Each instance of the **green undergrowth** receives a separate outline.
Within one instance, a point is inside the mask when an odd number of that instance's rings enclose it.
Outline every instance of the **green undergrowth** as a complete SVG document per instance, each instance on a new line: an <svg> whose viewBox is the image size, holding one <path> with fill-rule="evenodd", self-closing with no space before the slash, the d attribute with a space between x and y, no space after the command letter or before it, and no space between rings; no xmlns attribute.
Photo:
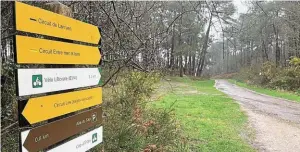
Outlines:
<svg viewBox="0 0 300 152"><path fill-rule="evenodd" d="M172 115L168 111L146 108L146 104L149 100L155 89L155 85L159 82L160 78L159 73L152 72L148 73L134 71L119 73L118 79L103 88L103 126L104 129L103 134L103 143L91 151L96 152L102 151L111 152L126 152L157 151L174 151L178 149L178 145L180 138L179 133L176 128L176 124Z"/></svg>
<svg viewBox="0 0 300 152"><path fill-rule="evenodd" d="M294 101L299 102L300 102L300 95L296 94L296 93L279 90L276 90L267 88L259 87L261 86L252 85L231 79L228 81L230 82L237 85L238 86L246 88L257 92L260 93L275 97L277 97Z"/></svg>
<svg viewBox="0 0 300 152"><path fill-rule="evenodd" d="M173 86L168 90L164 89L167 93L157 101L151 103L151 107L158 109L165 109L172 110L178 122L178 128L182 129L184 136L185 136L189 151L254 151L246 141L248 137L242 135L248 134L245 130L247 119L245 115L240 109L238 104L221 92L214 88L214 80L205 80L201 81L197 80L193 80L187 77L183 78L174 77L169 79L169 83Z"/></svg>

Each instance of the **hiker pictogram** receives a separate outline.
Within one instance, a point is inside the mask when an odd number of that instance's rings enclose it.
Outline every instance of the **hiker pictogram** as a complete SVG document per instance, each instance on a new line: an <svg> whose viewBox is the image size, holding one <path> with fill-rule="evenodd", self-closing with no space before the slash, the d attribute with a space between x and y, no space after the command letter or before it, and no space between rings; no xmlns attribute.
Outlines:
<svg viewBox="0 0 300 152"><path fill-rule="evenodd" d="M96 133L92 135L92 143L97 142L97 133Z"/></svg>

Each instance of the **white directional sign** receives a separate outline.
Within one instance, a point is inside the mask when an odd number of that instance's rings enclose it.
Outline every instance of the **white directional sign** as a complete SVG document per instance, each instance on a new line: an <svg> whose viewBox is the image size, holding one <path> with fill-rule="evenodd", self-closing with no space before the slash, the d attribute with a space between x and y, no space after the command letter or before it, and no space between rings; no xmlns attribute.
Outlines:
<svg viewBox="0 0 300 152"><path fill-rule="evenodd" d="M49 152L85 152L90 149L103 142L103 128L102 126L100 127L95 129L85 134L78 137L63 144L48 151Z"/></svg>
<svg viewBox="0 0 300 152"><path fill-rule="evenodd" d="M101 83L101 78L100 69L98 68L51 68L47 69L18 69L17 73L18 81L18 95L20 96L37 94L63 90L73 89L83 87L93 86L97 85Z"/></svg>

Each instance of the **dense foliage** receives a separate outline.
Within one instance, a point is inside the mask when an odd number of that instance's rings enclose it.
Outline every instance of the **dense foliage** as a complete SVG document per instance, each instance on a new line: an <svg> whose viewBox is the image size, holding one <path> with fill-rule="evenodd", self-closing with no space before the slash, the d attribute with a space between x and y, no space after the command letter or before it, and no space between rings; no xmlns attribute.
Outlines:
<svg viewBox="0 0 300 152"><path fill-rule="evenodd" d="M146 108L146 104L149 100L152 92L155 88L155 84L160 80L160 76L156 73L151 73L147 74L140 72L126 72L121 74L127 78L125 79L120 79L115 87L105 88L105 99L106 103L104 104L106 117L104 123L105 132L104 137L105 142L104 147L105 151L170 151L174 151L178 149L178 147L180 137L179 130L176 130L175 121L170 110L162 110Z"/></svg>
<svg viewBox="0 0 300 152"><path fill-rule="evenodd" d="M266 62L260 67L251 67L242 69L239 73L235 75L235 79L242 81L246 81L246 82L251 84L260 85L271 88L275 89L279 89L293 91L300 92L299 87L300 89L300 58L294 57L289 62L290 66L282 68L276 67L275 63L270 62Z"/></svg>
<svg viewBox="0 0 300 152"><path fill-rule="evenodd" d="M210 73L215 74L233 73L238 72L244 68L250 67L259 70L260 66L272 66L264 63L271 63L277 67L286 67L293 66L288 62L294 57L300 57L300 34L299 19L300 11L299 13L300 3L295 1L246 1L242 3L247 7L247 11L239 15L235 22L233 22L227 25L223 21L222 35L220 39L212 43L209 49L209 55L212 56L212 60L213 64L210 69Z"/></svg>

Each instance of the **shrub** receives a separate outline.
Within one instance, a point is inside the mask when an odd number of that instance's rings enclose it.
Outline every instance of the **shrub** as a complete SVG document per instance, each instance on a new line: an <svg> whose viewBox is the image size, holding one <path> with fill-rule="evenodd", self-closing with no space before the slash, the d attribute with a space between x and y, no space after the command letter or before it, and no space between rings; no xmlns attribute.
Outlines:
<svg viewBox="0 0 300 152"><path fill-rule="evenodd" d="M261 76L265 77L266 80L269 81L276 76L277 72L276 65L273 63L269 61L264 63L263 64L260 71L261 71Z"/></svg>
<svg viewBox="0 0 300 152"><path fill-rule="evenodd" d="M294 91L298 91L298 90L300 87L300 58L295 57L290 60L290 64L291 66L280 70L273 78L270 82L269 87L279 89L289 90Z"/></svg>
<svg viewBox="0 0 300 152"><path fill-rule="evenodd" d="M251 84L255 84L260 83L261 80L260 79L259 75L260 71L260 67L256 66L250 66L252 67L242 68L238 74L235 74L235 76L233 78L241 82L245 82Z"/></svg>
<svg viewBox="0 0 300 152"><path fill-rule="evenodd" d="M298 67L300 67L300 58L296 57L292 57L292 58L289 63L290 63L290 65Z"/></svg>
<svg viewBox="0 0 300 152"><path fill-rule="evenodd" d="M253 67L241 69L240 73L234 78L239 81L243 81L251 84L260 85L275 89L281 89L293 91L299 91L300 85L300 58L294 57L290 60L290 65L289 67L281 68L276 68L275 64L271 62L266 62L260 67Z"/></svg>
<svg viewBox="0 0 300 152"><path fill-rule="evenodd" d="M146 103L155 87L154 84L160 80L160 76L156 73L129 72L131 73L125 73L121 76L119 76L119 82L117 86L104 94L105 103L103 107L106 116L104 120L104 150L109 151L174 151L169 149L175 148L176 140L179 139L174 120L171 111L168 111L146 108ZM108 88L103 90L109 90Z"/></svg>

